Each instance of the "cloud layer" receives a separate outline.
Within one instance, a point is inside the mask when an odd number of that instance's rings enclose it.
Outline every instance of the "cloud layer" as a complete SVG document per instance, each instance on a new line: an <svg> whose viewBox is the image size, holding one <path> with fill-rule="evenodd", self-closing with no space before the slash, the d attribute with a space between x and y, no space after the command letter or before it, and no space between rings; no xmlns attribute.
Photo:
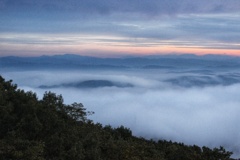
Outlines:
<svg viewBox="0 0 240 160"><path fill-rule="evenodd" d="M40 72L10 72L2 74L8 79L14 79L14 82L18 83L20 87L26 90L33 90L41 98L46 89L39 88L39 85L50 85L89 80L106 80L124 83L134 84L134 87L126 87L122 88L116 87L104 87L83 89L63 87L55 88L51 89L52 91L63 95L66 103L81 102L87 109L96 112L90 118L105 125L110 124L116 126L123 125L132 129L134 135L157 139L164 139L182 142L189 144L205 145L211 147L225 146L226 148L235 152L235 155L239 154L240 140L240 131L238 125L239 120L240 104L239 96L240 92L240 84L238 83L226 86L221 84L211 86L200 86L196 85L189 88L181 85L175 85L165 82L166 79L178 78L180 74L168 72L161 70L153 70L143 74L142 70L122 71L101 71L86 71L64 72L64 78L62 72L38 71ZM185 75L198 76L203 76L203 74L195 73L186 73ZM215 72L212 76L217 76L225 73L219 72ZM239 74L235 72L234 75ZM182 77L184 73L181 73Z"/></svg>
<svg viewBox="0 0 240 160"><path fill-rule="evenodd" d="M88 13L109 14L117 12L125 12L140 13L152 15L165 14L190 13L209 13L230 12L239 11L240 7L240 2L237 0L214 0L210 1L204 0L200 1L182 0L183 1L175 0L170 1L166 0L158 0L154 1L144 0L139 1L137 0L120 0L122 1L114 0L83 0L79 1L73 0L68 0L67 2L63 0L59 0L47 1L48 0L36 1L22 0L18 1L10 0L1 0L0 6L2 10L13 9L36 9L52 11L71 11L73 10L77 12L84 13Z"/></svg>
<svg viewBox="0 0 240 160"><path fill-rule="evenodd" d="M238 54L240 37L240 32L239 28L240 22L240 18L239 14L240 8L240 1L236 0L215 0L209 1L205 0L199 1L181 0L159 0L155 1L143 0L120 0L83 0L79 1L73 0L65 1L61 0L45 1L47 0L37 1L21 0L17 1L13 0L0 0L0 36L0 55L29 55L74 53L83 54L87 54L91 52L97 56L107 52L126 54L139 53L150 54L179 52L180 53L191 53L204 54L213 53L224 54Z"/></svg>

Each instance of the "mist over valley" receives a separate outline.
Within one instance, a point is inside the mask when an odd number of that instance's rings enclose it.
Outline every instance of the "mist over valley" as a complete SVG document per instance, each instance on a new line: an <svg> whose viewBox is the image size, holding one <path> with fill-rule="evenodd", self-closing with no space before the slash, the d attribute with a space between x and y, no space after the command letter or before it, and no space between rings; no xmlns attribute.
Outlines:
<svg viewBox="0 0 240 160"><path fill-rule="evenodd" d="M229 150L234 152L234 156L239 156L240 140L240 128L238 123L240 120L240 101L239 97L240 93L240 58L234 57L181 55L135 57L123 58L103 58L85 57L73 55L61 55L57 56L29 57L4 57L0 58L0 74L8 80L12 79L21 89L36 92L39 98L47 91L51 91L58 94L62 94L66 104L71 104L75 102L81 102L88 110L96 112L90 118L97 122L107 125L109 124L116 127L122 125L128 127L132 130L134 135L151 139L163 139L181 142L191 145L196 144L202 146L216 147L223 146Z"/></svg>

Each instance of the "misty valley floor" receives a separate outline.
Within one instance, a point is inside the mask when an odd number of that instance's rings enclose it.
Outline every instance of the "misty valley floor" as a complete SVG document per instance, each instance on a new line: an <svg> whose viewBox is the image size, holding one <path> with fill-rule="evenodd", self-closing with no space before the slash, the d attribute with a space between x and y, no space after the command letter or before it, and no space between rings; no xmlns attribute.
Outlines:
<svg viewBox="0 0 240 160"><path fill-rule="evenodd" d="M188 55L154 56L138 58L109 58L105 59L72 55L58 55L54 56L30 57L25 58L15 57L6 57L0 58L0 73L7 79L13 79L23 90L36 92L38 96L42 96L46 91L51 91L58 94L62 94L66 103L71 104L75 102L83 103L88 110L96 112L91 119L104 125L110 125L114 127L123 125L131 129L134 135L147 138L171 140L191 145L196 144L202 146L216 147L223 146L228 150L233 151L235 156L240 155L239 149L240 147L240 128L238 127L240 106L240 100L238 95L240 95L240 58L236 57L208 55L204 56Z"/></svg>
<svg viewBox="0 0 240 160"><path fill-rule="evenodd" d="M237 155L240 147L238 122L240 119L238 115L240 102L238 96L240 93L239 74L236 70L232 73L223 71L211 72L202 71L196 72L197 71L174 72L167 70L155 70L128 69L126 70L93 70L83 71L79 70L71 71L31 71L3 72L2 75L8 79L13 79L15 83L19 84L19 87L25 90L31 90L37 93L37 95L43 95L46 90L50 90L58 94L62 94L66 103L81 102L87 109L96 112L91 118L96 122L99 122L105 125L109 124L116 127L122 125L130 128L135 136L142 136L146 138L161 139L172 140L189 144L206 145L210 147L214 147L223 146ZM83 83L90 82L86 87L82 87ZM50 88L40 87L44 85ZM123 87L123 84L129 84Z"/></svg>

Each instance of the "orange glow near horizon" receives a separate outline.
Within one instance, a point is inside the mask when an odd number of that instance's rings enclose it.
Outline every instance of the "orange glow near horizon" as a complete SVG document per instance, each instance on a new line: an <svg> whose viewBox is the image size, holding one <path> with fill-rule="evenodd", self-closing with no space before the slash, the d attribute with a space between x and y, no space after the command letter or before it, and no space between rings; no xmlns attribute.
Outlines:
<svg viewBox="0 0 240 160"><path fill-rule="evenodd" d="M22 56L33 56L46 55L67 54L65 53L83 55L99 57L118 57L127 55L142 56L146 55L169 54L194 54L198 55L211 54L218 54L225 55L240 56L240 51L236 49L217 49L207 48L203 46L181 46L175 45L174 41L162 41L158 42L155 40L139 38L138 40L125 37L106 36L84 35L75 35L59 34L61 35L51 34L42 35L36 34L31 35L27 34L6 34L4 35L0 35L0 38L4 36L5 42L0 42L0 56L7 56L11 55Z"/></svg>
<svg viewBox="0 0 240 160"><path fill-rule="evenodd" d="M71 53L73 54L86 55L100 57L118 57L122 55L126 55L141 56L147 55L168 54L194 54L198 55L213 54L227 55L236 56L240 56L240 50L222 49L215 49L197 48L177 47L173 46L147 47L124 46L111 46L87 44L81 45L60 45L62 46L54 45L31 45L33 46L18 44L13 45L11 44L6 44L4 45L0 45L0 56L6 56L11 55L24 56L28 56L51 55ZM8 53L6 54L4 55L4 53Z"/></svg>

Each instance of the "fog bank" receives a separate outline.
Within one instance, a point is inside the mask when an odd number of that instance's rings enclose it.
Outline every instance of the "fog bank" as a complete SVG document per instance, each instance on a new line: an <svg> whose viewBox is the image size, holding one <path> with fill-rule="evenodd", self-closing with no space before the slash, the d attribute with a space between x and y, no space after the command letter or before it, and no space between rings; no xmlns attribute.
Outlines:
<svg viewBox="0 0 240 160"><path fill-rule="evenodd" d="M90 118L95 122L99 122L105 125L109 124L115 127L122 125L130 128L135 136L141 136L147 138L171 140L188 144L196 144L201 146L216 147L223 146L239 155L240 141L240 128L238 123L240 120L240 101L239 97L240 93L240 84L237 82L228 84L229 79L237 79L239 73L235 72L231 74L222 72L217 72L210 74L192 72L178 73L174 73L167 70L150 70L146 71L138 70L106 71L75 71L71 72L55 71L44 71L6 72L2 74L6 79L13 79L15 84L16 82L21 89L30 90L37 93L40 99L46 90L50 90L58 94L62 94L66 103L81 102L88 110L96 112ZM131 87L118 87L114 86L82 88L61 86L60 84L83 82L89 80L103 80L125 84L131 84ZM195 83L191 84L192 79L185 79L186 83L171 83L170 79L182 82L181 76L192 77L195 79L202 79L201 84L206 81L206 85L197 85L200 83ZM58 85L57 87L48 89L38 87L42 85ZM219 80L220 75L227 77L226 82ZM208 83L210 78L220 83ZM183 85L187 83L192 85Z"/></svg>

